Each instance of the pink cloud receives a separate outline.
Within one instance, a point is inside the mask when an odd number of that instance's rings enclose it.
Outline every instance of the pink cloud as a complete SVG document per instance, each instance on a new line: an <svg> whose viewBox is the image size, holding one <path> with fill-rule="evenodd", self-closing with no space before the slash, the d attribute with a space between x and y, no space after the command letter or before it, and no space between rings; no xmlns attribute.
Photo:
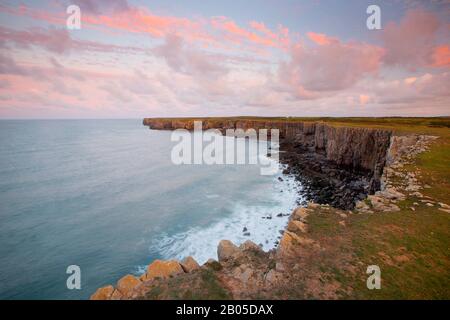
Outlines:
<svg viewBox="0 0 450 320"><path fill-rule="evenodd" d="M366 105L370 100L370 96L362 94L360 95L359 96L359 101L361 105Z"/></svg>
<svg viewBox="0 0 450 320"><path fill-rule="evenodd" d="M386 52L384 62L388 65L397 65L406 67L411 69L415 69L426 66L439 66L446 65L446 54L445 47L436 47L436 38L441 24L436 14L418 9L409 10L398 24L393 22L387 24L382 34L382 38Z"/></svg>
<svg viewBox="0 0 450 320"><path fill-rule="evenodd" d="M414 104L415 112L424 112L416 105L426 103L426 109L435 112L448 108L449 94L449 73L445 70L450 64L450 45L438 41L440 23L434 15L422 11L410 12L398 23L388 24L382 37L386 47L353 41L346 41L322 33L308 32L306 42L295 42L297 35L281 25L273 29L259 20L241 24L227 17L199 18L195 19L156 14L147 9L128 6L128 2L117 0L117 9L109 8L106 1L79 0L89 8L83 17L83 28L93 28L110 33L137 33L160 39L164 43L152 48L123 46L101 42L82 40L64 28L66 16L24 7L13 9L0 5L0 11L45 21L61 27L40 28L21 30L0 27L0 46L4 52L0 57L0 115L4 115L7 107L35 110L35 105L46 106L53 112L60 114L87 114L91 112L106 115L140 111L144 117L151 110L160 115L188 114L192 111L225 114L238 114L248 110L260 114L259 107L278 116L282 112L308 114L342 115L353 107L353 112L391 112L389 107L394 104L396 112L408 111L409 106ZM42 61L20 61L21 58L30 59L29 50L42 47L47 52L34 51L33 56L44 57ZM128 56L111 55L111 53L140 53L127 61ZM400 76L391 72L394 65L404 68ZM264 61L255 57L255 52L265 52ZM80 55L68 55L76 51ZM372 108L360 108L369 104ZM437 69L427 70L431 65Z"/></svg>
<svg viewBox="0 0 450 320"><path fill-rule="evenodd" d="M212 77L216 78L225 75L228 71L216 57L199 50L195 50L186 46L185 41L179 35L171 34L166 36L164 44L154 49L153 52L157 55L164 58L167 63L174 71L202 77Z"/></svg>
<svg viewBox="0 0 450 320"><path fill-rule="evenodd" d="M254 21L250 21L249 26L255 31L252 31L240 26L234 21L226 17L215 17L211 19L211 25L216 29L223 32L223 37L228 40L240 45L246 42L253 44L269 47L280 48L286 47L289 43L289 30L286 28L280 25L277 31L275 32L269 29L265 24Z"/></svg>
<svg viewBox="0 0 450 320"><path fill-rule="evenodd" d="M71 0L66 3L69 4L74 4L79 6L82 11L87 12L91 14L103 14L108 13L121 12L126 11L130 9L130 5L128 4L127 0Z"/></svg>
<svg viewBox="0 0 450 320"><path fill-rule="evenodd" d="M102 28L106 31L116 30L120 31L147 34L155 38L163 38L170 34L177 34L183 37L186 41L197 42L221 48L226 47L226 42L236 45L251 44L262 47L287 48L290 43L289 29L281 25L274 31L262 23L253 21L249 23L249 28L239 26L236 22L226 17L216 17L209 19L195 18L197 19L155 14L146 8L130 6L126 1L115 0L112 7L108 1L78 0L78 4L87 8L86 12L82 10L82 19L83 27L92 28ZM57 12L49 12L24 6L16 7L0 6L0 11L13 15L24 16L65 27L66 17L65 13Z"/></svg>
<svg viewBox="0 0 450 320"><path fill-rule="evenodd" d="M435 47L432 56L432 66L437 67L450 67L450 47L447 45L440 45L442 46Z"/></svg>
<svg viewBox="0 0 450 320"><path fill-rule="evenodd" d="M383 53L383 49L376 46L358 42L350 42L344 43L336 39L332 41L322 41L321 45L311 48L298 44L292 47L290 54L290 61L286 63L281 63L279 71L280 81L288 85L291 89L294 95L300 98L315 98L319 97L321 93L346 89L357 83L361 79L367 75L374 74L379 70ZM320 39L329 39L324 34Z"/></svg>
<svg viewBox="0 0 450 320"><path fill-rule="evenodd" d="M20 31L0 26L0 46L4 47L9 44L13 44L18 47L27 49L33 46L41 47L51 52L62 54L70 52L74 50L81 51L119 52L124 52L128 53L137 52L146 52L145 48L126 46L121 46L108 44L104 44L97 42L85 40L76 40L72 38L70 32L66 29L59 29L53 28L47 29L39 28L35 28L31 30L26 30Z"/></svg>
<svg viewBox="0 0 450 320"><path fill-rule="evenodd" d="M308 32L307 35L310 40L319 45L328 45L332 43L337 43L338 41L338 39L336 38L330 37L324 34L311 32Z"/></svg>
<svg viewBox="0 0 450 320"><path fill-rule="evenodd" d="M159 16L152 13L148 10L143 8L132 8L126 11L119 12L109 15L88 15L83 18L86 23L94 25L98 25L114 29L122 30L130 32L147 33L154 37L163 37L169 33L182 32L185 34L186 38L197 38L207 40L208 36L202 33L201 24L200 22L191 20L186 18L181 18L170 16Z"/></svg>

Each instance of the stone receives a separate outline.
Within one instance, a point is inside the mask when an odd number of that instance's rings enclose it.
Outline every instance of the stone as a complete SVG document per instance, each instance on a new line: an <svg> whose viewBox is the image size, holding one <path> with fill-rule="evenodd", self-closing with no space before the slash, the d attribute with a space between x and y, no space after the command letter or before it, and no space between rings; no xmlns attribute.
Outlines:
<svg viewBox="0 0 450 320"><path fill-rule="evenodd" d="M300 208L295 209L293 213L293 219L295 220L299 220L304 221L308 215L309 214L307 209L303 207L298 207Z"/></svg>
<svg viewBox="0 0 450 320"><path fill-rule="evenodd" d="M448 213L450 213L450 209L440 208L438 208L438 210Z"/></svg>
<svg viewBox="0 0 450 320"><path fill-rule="evenodd" d="M116 289L120 291L120 293L124 296L129 296L133 289L141 283L139 279L134 276L129 274L123 277L117 282Z"/></svg>
<svg viewBox="0 0 450 320"><path fill-rule="evenodd" d="M319 207L321 205L313 202L308 202L308 208L313 209L315 209Z"/></svg>
<svg viewBox="0 0 450 320"><path fill-rule="evenodd" d="M200 268L199 264L197 262L192 256L189 256L185 258L180 263L184 271L184 272L189 273Z"/></svg>
<svg viewBox="0 0 450 320"><path fill-rule="evenodd" d="M253 272L252 268L246 265L243 265L233 271L233 277L239 280L242 284L246 285L252 276L254 272Z"/></svg>
<svg viewBox="0 0 450 320"><path fill-rule="evenodd" d="M287 230L292 231L290 232L295 232L306 233L306 224L300 221L295 220L291 220L288 225Z"/></svg>
<svg viewBox="0 0 450 320"><path fill-rule="evenodd" d="M143 278L146 281L151 280L158 277L163 278L167 278L173 275L184 273L183 269L179 262L172 260L166 261L160 260L156 260L148 266L147 271Z"/></svg>
<svg viewBox="0 0 450 320"><path fill-rule="evenodd" d="M265 276L265 281L271 284L275 284L279 282L283 277L283 274L280 273L273 269L271 269Z"/></svg>
<svg viewBox="0 0 450 320"><path fill-rule="evenodd" d="M358 201L357 203L356 201L355 209L362 211L367 210L371 209L370 208L366 202L364 201Z"/></svg>
<svg viewBox="0 0 450 320"><path fill-rule="evenodd" d="M255 243L250 240L247 240L239 246L239 249L243 251L247 250L251 250L261 252L262 250L260 246L259 246Z"/></svg>
<svg viewBox="0 0 450 320"><path fill-rule="evenodd" d="M421 187L419 185L410 183L405 189L405 191L417 191L421 189Z"/></svg>
<svg viewBox="0 0 450 320"><path fill-rule="evenodd" d="M407 197L405 195L399 192L394 188L386 188L385 190L377 192L376 195L378 195L391 200L403 200Z"/></svg>
<svg viewBox="0 0 450 320"><path fill-rule="evenodd" d="M450 209L450 206L444 203L440 202L439 203L438 202L439 206L446 209Z"/></svg>
<svg viewBox="0 0 450 320"><path fill-rule="evenodd" d="M285 271L285 267L283 263L279 261L277 261L275 265L275 270L276 270L280 272L281 272Z"/></svg>
<svg viewBox="0 0 450 320"><path fill-rule="evenodd" d="M115 289L110 298L110 300L119 300L123 298L123 295L119 290Z"/></svg>
<svg viewBox="0 0 450 320"><path fill-rule="evenodd" d="M389 203L387 200L381 197L373 195L369 195L368 198L372 205L372 207L375 211L390 212L395 212L400 211L400 208L394 204Z"/></svg>
<svg viewBox="0 0 450 320"><path fill-rule="evenodd" d="M91 295L90 300L106 300L110 299L114 291L114 287L111 285L107 285L109 286L102 287L98 289L97 289L95 293Z"/></svg>
<svg viewBox="0 0 450 320"><path fill-rule="evenodd" d="M217 251L219 262L224 261L235 258L241 253L240 249L230 241L228 240L221 240L219 243Z"/></svg>
<svg viewBox="0 0 450 320"><path fill-rule="evenodd" d="M314 241L308 238L304 237L302 237L292 232L288 231L286 231L280 241L277 253L280 256L290 255L291 253L305 245L310 245L314 243Z"/></svg>

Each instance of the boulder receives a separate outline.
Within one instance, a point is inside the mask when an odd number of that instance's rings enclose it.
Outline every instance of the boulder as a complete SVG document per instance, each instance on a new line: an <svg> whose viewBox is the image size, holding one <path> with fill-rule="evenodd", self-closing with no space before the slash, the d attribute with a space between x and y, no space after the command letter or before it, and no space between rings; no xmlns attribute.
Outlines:
<svg viewBox="0 0 450 320"><path fill-rule="evenodd" d="M224 261L235 258L241 253L240 249L230 241L228 240L221 240L219 243L217 251L219 262Z"/></svg>
<svg viewBox="0 0 450 320"><path fill-rule="evenodd" d="M393 212L400 211L400 208L394 204L390 204L388 200L378 196L373 195L369 195L368 198L371 203L374 210L376 211L389 212Z"/></svg>
<svg viewBox="0 0 450 320"><path fill-rule="evenodd" d="M115 289L110 298L110 300L119 300L123 298L123 295L119 290Z"/></svg>
<svg viewBox="0 0 450 320"><path fill-rule="evenodd" d="M167 261L160 260L156 260L148 266L147 271L143 278L146 281L151 280L158 277L163 278L167 278L173 275L184 273L183 269L179 262L173 260Z"/></svg>
<svg viewBox="0 0 450 320"><path fill-rule="evenodd" d="M303 207L298 207L300 208L295 209L292 216L294 220L300 220L304 221L308 215L308 209Z"/></svg>
<svg viewBox="0 0 450 320"><path fill-rule="evenodd" d="M288 231L286 231L280 241L277 253L280 256L287 256L294 252L294 251L299 249L303 246L315 244L313 240L305 237L300 236L292 232Z"/></svg>
<svg viewBox="0 0 450 320"><path fill-rule="evenodd" d="M295 220L291 220L288 225L287 230L292 232L299 233L306 233L306 224L300 221Z"/></svg>
<svg viewBox="0 0 450 320"><path fill-rule="evenodd" d="M188 273L200 268L199 264L197 262L193 257L189 256L187 257L181 261L181 265L185 272Z"/></svg>
<svg viewBox="0 0 450 320"><path fill-rule="evenodd" d="M246 240L244 243L239 246L239 249L243 251L247 250L262 251L261 247L259 246L253 242L249 240Z"/></svg>
<svg viewBox="0 0 450 320"><path fill-rule="evenodd" d="M265 281L271 284L275 284L279 282L283 279L283 274L273 269L271 269L265 276Z"/></svg>
<svg viewBox="0 0 450 320"><path fill-rule="evenodd" d="M90 300L106 300L110 299L114 291L114 287L111 285L107 285L109 286L102 287L98 289L97 289L95 293L91 295Z"/></svg>
<svg viewBox="0 0 450 320"><path fill-rule="evenodd" d="M316 209L316 208L320 207L320 204L319 204L312 202L308 202L308 208L312 209Z"/></svg>
<svg viewBox="0 0 450 320"><path fill-rule="evenodd" d="M407 197L406 196L395 189L396 188L390 187L392 188L386 188L386 189L382 191L378 191L376 194L384 197L391 200L403 200Z"/></svg>
<svg viewBox="0 0 450 320"><path fill-rule="evenodd" d="M116 289L120 291L124 296L129 296L130 294L136 286L138 286L141 282L139 279L132 275L128 274L120 279L117 283Z"/></svg>
<svg viewBox="0 0 450 320"><path fill-rule="evenodd" d="M439 206L445 209L450 209L450 206L444 203L440 202L437 204L441 205Z"/></svg>

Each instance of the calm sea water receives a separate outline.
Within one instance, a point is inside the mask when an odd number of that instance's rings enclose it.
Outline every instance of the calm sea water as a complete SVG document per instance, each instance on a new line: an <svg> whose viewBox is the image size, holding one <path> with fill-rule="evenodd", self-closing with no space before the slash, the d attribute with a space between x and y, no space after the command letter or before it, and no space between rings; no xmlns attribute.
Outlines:
<svg viewBox="0 0 450 320"><path fill-rule="evenodd" d="M276 217L280 213L289 213L295 206L299 187L290 177L262 176L257 165L173 165L170 159L171 148L176 144L170 141L171 132L150 130L142 125L140 120L41 120L35 121L0 121L0 299L86 299L100 286L114 283L126 273L139 274L153 259L181 259L190 254L203 264L208 258L215 258L218 241L227 238L239 244L248 239L261 243L266 250L273 248L274 243L287 222L287 217ZM66 286L66 267L74 264L81 267L82 290L68 290ZM251 236L242 234L245 226Z"/></svg>

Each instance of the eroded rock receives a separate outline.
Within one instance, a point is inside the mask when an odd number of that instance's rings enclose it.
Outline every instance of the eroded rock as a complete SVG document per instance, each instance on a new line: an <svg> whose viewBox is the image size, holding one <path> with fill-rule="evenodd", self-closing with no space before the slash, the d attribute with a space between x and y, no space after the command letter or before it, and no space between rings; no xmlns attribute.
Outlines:
<svg viewBox="0 0 450 320"><path fill-rule="evenodd" d="M299 233L305 233L307 230L306 224L304 222L296 220L291 220L288 225L287 230L292 232Z"/></svg>
<svg viewBox="0 0 450 320"><path fill-rule="evenodd" d="M180 263L185 272L187 273L191 272L200 268L199 264L197 262L193 257L189 256L188 256Z"/></svg>
<svg viewBox="0 0 450 320"><path fill-rule="evenodd" d="M166 278L177 274L184 273L183 269L179 262L172 260L166 261L160 260L156 260L151 263L148 267L146 272L141 279L145 281L151 280L158 277L161 278Z"/></svg>
<svg viewBox="0 0 450 320"><path fill-rule="evenodd" d="M141 282L139 279L134 276L129 274L123 277L117 282L116 289L120 291L120 293L124 296L129 296L134 288L136 288Z"/></svg>
<svg viewBox="0 0 450 320"><path fill-rule="evenodd" d="M228 240L221 240L219 243L217 251L219 262L228 260L234 258L236 258L241 252L239 248L230 241Z"/></svg>
<svg viewBox="0 0 450 320"><path fill-rule="evenodd" d="M97 289L95 293L91 295L90 299L93 300L106 300L110 299L114 291L114 287L111 285L107 285L109 286L102 287L98 289Z"/></svg>

